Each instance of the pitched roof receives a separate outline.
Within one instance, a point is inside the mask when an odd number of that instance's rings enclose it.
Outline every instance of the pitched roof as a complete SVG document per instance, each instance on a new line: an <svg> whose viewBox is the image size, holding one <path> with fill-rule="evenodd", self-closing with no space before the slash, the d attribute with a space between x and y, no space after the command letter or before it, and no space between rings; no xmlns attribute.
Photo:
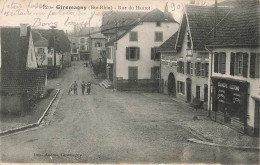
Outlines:
<svg viewBox="0 0 260 165"><path fill-rule="evenodd" d="M141 19L141 22L176 22L172 16L172 14L168 12L163 12L160 10L156 8L156 9L153 10L144 15Z"/></svg>
<svg viewBox="0 0 260 165"><path fill-rule="evenodd" d="M131 28L133 24L137 21L138 18L140 18L146 14L146 12L111 12L113 13L109 12L108 13L104 13L102 19L101 31L103 34L107 34L112 33L113 35L116 31L116 21L119 32L121 30L127 30Z"/></svg>
<svg viewBox="0 0 260 165"><path fill-rule="evenodd" d="M48 47L48 45L49 41L40 34L39 32L35 31L33 33L32 31L32 36L34 44L34 46L39 47Z"/></svg>
<svg viewBox="0 0 260 165"><path fill-rule="evenodd" d="M56 37L55 42L55 48L57 51L68 52L70 51L70 42L68 38L68 37L63 30L53 29L55 30L49 29L32 29L32 32L37 32L42 35L42 37L46 38L49 42L49 45L53 45L53 32L55 37Z"/></svg>
<svg viewBox="0 0 260 165"><path fill-rule="evenodd" d="M214 25L214 15L215 17L214 7L210 6L203 6L187 5L186 7L186 11L189 29L190 29L190 33L193 44L194 49L197 50L202 50L206 49L204 48L206 43L209 43L212 38L213 31ZM217 18L217 22L218 24L228 15L232 8L228 7L218 7Z"/></svg>
<svg viewBox="0 0 260 165"><path fill-rule="evenodd" d="M171 52L176 50L176 46L178 34L178 32L177 32L174 34L167 40L158 48L157 47L157 51L162 52Z"/></svg>
<svg viewBox="0 0 260 165"><path fill-rule="evenodd" d="M1 30L1 47L2 65L2 69L6 70L19 69L25 69L26 67L28 51L29 46L30 30L31 29L28 25L27 30L27 35L25 36L20 37L20 27L2 27Z"/></svg>
<svg viewBox="0 0 260 165"><path fill-rule="evenodd" d="M260 36L259 32L260 18L260 5L259 0L257 3L253 3L250 5L244 6L243 8L239 7L235 7L232 11L228 18L223 21L222 26L218 27L217 30L215 41L207 45L210 45L244 45L259 46L259 42L260 42L259 38Z"/></svg>

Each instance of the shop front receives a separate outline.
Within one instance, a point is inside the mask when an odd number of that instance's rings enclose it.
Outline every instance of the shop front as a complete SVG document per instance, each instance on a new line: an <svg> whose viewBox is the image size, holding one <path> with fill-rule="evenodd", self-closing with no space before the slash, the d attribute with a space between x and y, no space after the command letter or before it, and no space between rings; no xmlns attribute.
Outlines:
<svg viewBox="0 0 260 165"><path fill-rule="evenodd" d="M248 101L248 91L249 83L245 81L236 80L228 78L213 77L211 78L212 82L212 106L211 119L217 122L219 122L235 129L239 131L244 133L246 132L247 124Z"/></svg>

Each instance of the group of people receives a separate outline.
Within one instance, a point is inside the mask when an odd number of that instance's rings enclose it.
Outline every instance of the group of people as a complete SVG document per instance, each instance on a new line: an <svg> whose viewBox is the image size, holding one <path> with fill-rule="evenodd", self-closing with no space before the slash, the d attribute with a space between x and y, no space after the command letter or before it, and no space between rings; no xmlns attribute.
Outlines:
<svg viewBox="0 0 260 165"><path fill-rule="evenodd" d="M87 89L86 93L89 95L91 90L91 84L89 81L86 85L84 81L82 81L81 85L82 95L84 95L86 86L87 88ZM70 93L73 89L74 93L74 94L78 95L77 94L78 85L76 81L74 81L74 82L70 87L68 94L70 94Z"/></svg>

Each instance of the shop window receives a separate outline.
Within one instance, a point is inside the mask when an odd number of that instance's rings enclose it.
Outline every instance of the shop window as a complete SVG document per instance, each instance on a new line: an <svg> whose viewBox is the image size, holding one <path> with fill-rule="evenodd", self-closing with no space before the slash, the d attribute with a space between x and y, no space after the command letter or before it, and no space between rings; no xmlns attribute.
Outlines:
<svg viewBox="0 0 260 165"><path fill-rule="evenodd" d="M128 67L128 79L131 81L136 81L138 78L138 67Z"/></svg>
<svg viewBox="0 0 260 165"><path fill-rule="evenodd" d="M155 48L151 48L151 60L160 60L160 54L157 50L157 47L153 47Z"/></svg>
<svg viewBox="0 0 260 165"><path fill-rule="evenodd" d="M160 67L152 67L151 70L151 79L159 79L160 77Z"/></svg>
<svg viewBox="0 0 260 165"><path fill-rule="evenodd" d="M226 70L226 53L222 52L221 53L215 52L214 55L214 72L217 73L225 74Z"/></svg>
<svg viewBox="0 0 260 165"><path fill-rule="evenodd" d="M140 48L138 47L126 47L126 59L132 61L134 61L139 60L140 56Z"/></svg>
<svg viewBox="0 0 260 165"><path fill-rule="evenodd" d="M230 68L230 75L235 75L240 76L247 77L248 67L248 54L246 53L231 53Z"/></svg>
<svg viewBox="0 0 260 165"><path fill-rule="evenodd" d="M250 56L250 78L259 78L260 76L260 53L251 53Z"/></svg>
<svg viewBox="0 0 260 165"><path fill-rule="evenodd" d="M185 89L185 85L184 82L180 81L177 81L177 92L183 94L184 96L185 92L184 94Z"/></svg>
<svg viewBox="0 0 260 165"><path fill-rule="evenodd" d="M138 41L138 33L136 32L130 32L130 36L129 40L132 41Z"/></svg>
<svg viewBox="0 0 260 165"><path fill-rule="evenodd" d="M155 32L155 42L159 42L163 41L163 32Z"/></svg>
<svg viewBox="0 0 260 165"><path fill-rule="evenodd" d="M196 98L199 99L200 99L200 86L196 86Z"/></svg>

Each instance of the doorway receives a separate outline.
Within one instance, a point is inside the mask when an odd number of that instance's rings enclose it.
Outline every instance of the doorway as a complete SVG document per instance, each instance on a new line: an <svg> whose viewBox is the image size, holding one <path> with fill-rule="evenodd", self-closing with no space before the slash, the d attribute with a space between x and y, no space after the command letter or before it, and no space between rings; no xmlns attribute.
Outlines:
<svg viewBox="0 0 260 165"><path fill-rule="evenodd" d="M168 94L171 96L176 97L176 87L175 78L172 72L171 72L168 77Z"/></svg>
<svg viewBox="0 0 260 165"><path fill-rule="evenodd" d="M255 114L254 129L254 135L258 137L259 137L259 136L260 122L259 124L260 120L260 101L259 100L255 100Z"/></svg>
<svg viewBox="0 0 260 165"><path fill-rule="evenodd" d="M187 98L187 102L191 102L191 92L192 94L191 88L192 82L190 78L187 78L186 81L186 90Z"/></svg>

